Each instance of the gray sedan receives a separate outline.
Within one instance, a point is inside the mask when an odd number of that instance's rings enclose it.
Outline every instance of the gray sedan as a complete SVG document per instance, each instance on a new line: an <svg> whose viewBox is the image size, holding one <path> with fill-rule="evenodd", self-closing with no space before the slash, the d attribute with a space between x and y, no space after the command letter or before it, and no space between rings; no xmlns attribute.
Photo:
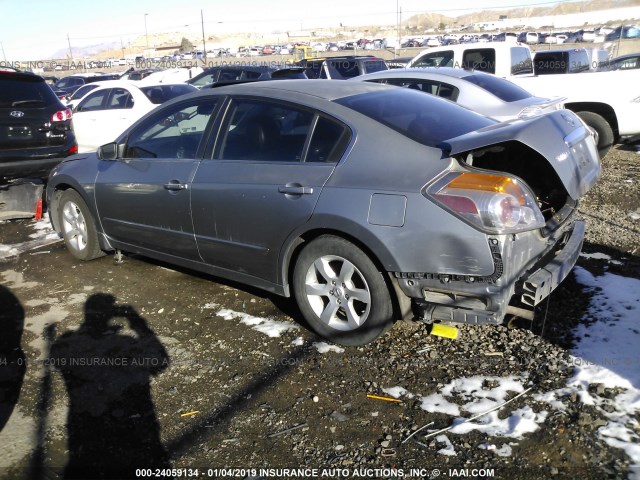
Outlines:
<svg viewBox="0 0 640 480"><path fill-rule="evenodd" d="M395 69L363 75L350 80L382 83L411 88L442 97L499 121L506 121L518 118L527 118L563 108L564 97L549 99L535 96L511 82L492 74L449 67Z"/></svg>
<svg viewBox="0 0 640 480"><path fill-rule="evenodd" d="M320 336L345 345L365 344L383 333L396 319L417 317L426 322L501 323L510 312L527 315L568 275L580 252L585 225L573 217L580 199L599 178L600 164L591 132L571 111L559 111L522 122L500 123L430 94L369 83L320 80L286 80L226 86L180 97L147 114L112 143L100 147L97 152L71 157L52 171L47 187L50 218L73 256L86 261L109 252L132 252L295 298L303 318Z"/></svg>

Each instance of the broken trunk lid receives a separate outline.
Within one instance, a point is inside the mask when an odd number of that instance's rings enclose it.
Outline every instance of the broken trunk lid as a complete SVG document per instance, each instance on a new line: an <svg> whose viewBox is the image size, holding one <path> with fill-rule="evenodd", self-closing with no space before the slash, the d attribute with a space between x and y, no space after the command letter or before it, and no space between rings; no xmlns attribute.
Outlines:
<svg viewBox="0 0 640 480"><path fill-rule="evenodd" d="M515 140L535 150L547 159L561 180L571 198L577 200L582 196L595 184L601 173L601 164L593 134L585 124L572 112L564 109L544 115L524 120L514 120L493 125L448 140L440 145L446 156L452 156L493 145Z"/></svg>

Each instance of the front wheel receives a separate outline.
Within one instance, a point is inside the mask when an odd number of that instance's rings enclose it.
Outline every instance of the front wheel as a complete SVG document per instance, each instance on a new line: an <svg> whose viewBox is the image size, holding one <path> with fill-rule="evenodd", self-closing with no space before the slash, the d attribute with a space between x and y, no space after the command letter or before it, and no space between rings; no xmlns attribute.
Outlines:
<svg viewBox="0 0 640 480"><path fill-rule="evenodd" d="M393 309L390 291L384 276L365 253L353 244L339 237L328 235L324 235L310 242L302 251L295 264L293 275L293 289L297 303L305 319L313 330L321 336L335 343L346 345L362 345L370 342L385 332L392 324Z"/></svg>
<svg viewBox="0 0 640 480"><path fill-rule="evenodd" d="M80 195L74 190L70 189L61 194L59 205L59 223L61 227L65 244L70 253L76 258L82 260L91 260L104 255L99 245L96 226L92 216L86 204Z"/></svg>

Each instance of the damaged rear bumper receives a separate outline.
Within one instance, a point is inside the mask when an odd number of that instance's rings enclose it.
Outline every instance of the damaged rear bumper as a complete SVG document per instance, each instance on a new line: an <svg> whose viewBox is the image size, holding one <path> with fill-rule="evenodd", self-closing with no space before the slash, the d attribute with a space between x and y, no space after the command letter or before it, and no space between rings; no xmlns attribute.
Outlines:
<svg viewBox="0 0 640 480"><path fill-rule="evenodd" d="M550 261L530 275L522 284L522 290L521 301L526 305L533 307L539 303L549 295L568 275L574 266L581 251L585 233L585 223L581 221L576 222L567 242L562 249L555 253Z"/></svg>
<svg viewBox="0 0 640 480"><path fill-rule="evenodd" d="M429 322L465 323L478 324L501 324L507 314L522 315L528 313L533 318L532 309L549 295L568 275L574 266L581 251L585 233L585 222L577 221L555 243L553 248L537 259L531 259L526 268L519 269L515 266L510 254L503 249L500 258L504 271L501 277L480 282L453 276L429 275L419 279L414 273L410 279L406 274L396 273L395 278L399 290L412 301L412 317ZM512 299L519 299L520 307L510 306Z"/></svg>

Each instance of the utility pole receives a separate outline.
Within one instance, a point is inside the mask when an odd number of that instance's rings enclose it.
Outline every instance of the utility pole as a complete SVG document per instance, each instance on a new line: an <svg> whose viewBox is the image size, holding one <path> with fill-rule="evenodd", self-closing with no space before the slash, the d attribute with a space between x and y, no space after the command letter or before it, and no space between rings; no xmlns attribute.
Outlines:
<svg viewBox="0 0 640 480"><path fill-rule="evenodd" d="M144 16L145 31L146 45L147 51L149 48L148 34L147 25L147 19L148 13L145 13Z"/></svg>
<svg viewBox="0 0 640 480"><path fill-rule="evenodd" d="M69 34L67 32L67 36L69 51L69 53L71 61L73 61L73 57L72 48L70 42Z"/></svg>
<svg viewBox="0 0 640 480"><path fill-rule="evenodd" d="M206 49L205 35L204 26L203 11L201 8L201 21L202 29L203 49L203 55L205 62L206 60L206 54L207 56Z"/></svg>
<svg viewBox="0 0 640 480"><path fill-rule="evenodd" d="M397 44L396 48L398 49L401 48L401 44L400 25L400 19L399 0L396 0L396 17L397 37Z"/></svg>

